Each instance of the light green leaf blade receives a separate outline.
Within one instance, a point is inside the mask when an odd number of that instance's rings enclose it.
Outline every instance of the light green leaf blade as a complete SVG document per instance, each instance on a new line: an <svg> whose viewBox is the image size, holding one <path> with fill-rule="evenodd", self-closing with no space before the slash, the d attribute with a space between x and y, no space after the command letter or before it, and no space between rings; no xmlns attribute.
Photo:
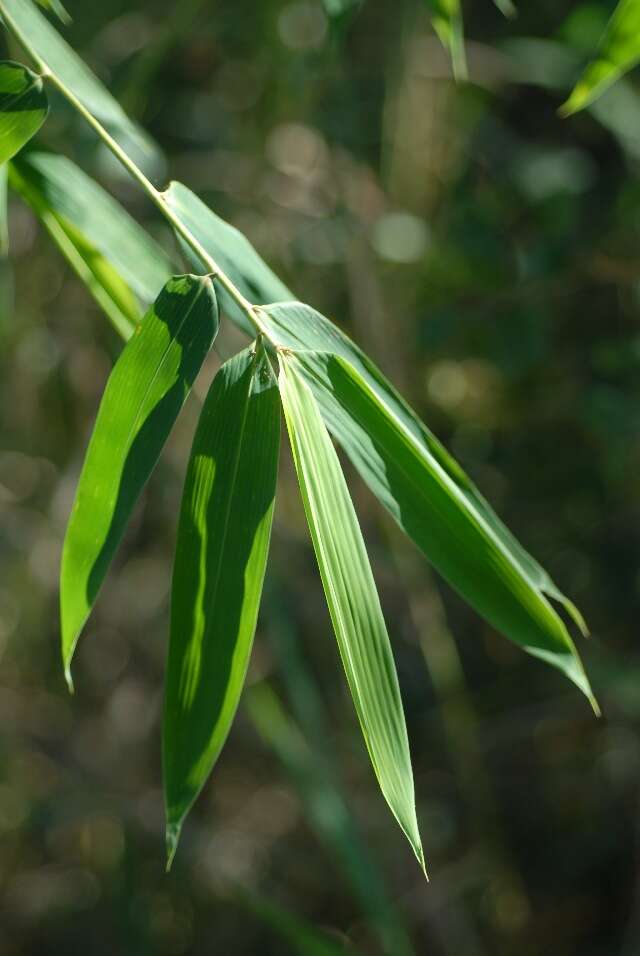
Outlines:
<svg viewBox="0 0 640 956"><path fill-rule="evenodd" d="M575 606L563 595L540 565L519 545L465 473L366 356L328 320L311 308L299 303L288 303L266 307L263 318L279 346L293 351L321 409L324 420L369 487L450 584L497 629L530 652L562 668L596 704L563 623L545 599L545 594L563 603L569 613L583 629L585 624ZM475 543L472 548L460 546L468 538Z"/></svg>
<svg viewBox="0 0 640 956"><path fill-rule="evenodd" d="M80 100L83 106L105 125L122 146L135 147L141 162L159 161L157 149L148 136L134 122L129 119L119 104L46 18L30 0L0 0L0 15L10 29L52 74Z"/></svg>
<svg viewBox="0 0 640 956"><path fill-rule="evenodd" d="M70 683L70 664L79 635L91 610L136 501L155 465L172 427L210 348L218 328L217 304L210 280L192 276L181 276L169 281L123 351L108 380L82 470L64 542L61 575L61 610L62 654L67 678Z"/></svg>
<svg viewBox="0 0 640 956"><path fill-rule="evenodd" d="M47 225L53 216L67 240L92 274L97 284L103 286L123 314L135 325L141 312L140 304L144 310L154 301L159 291L175 272L175 268L164 251L106 191L66 157L45 152L32 151L11 162L11 185ZM74 258L65 247L61 249L69 259Z"/></svg>
<svg viewBox="0 0 640 956"><path fill-rule="evenodd" d="M211 211L195 194L182 184L174 180L163 195L169 207L234 281L240 290L251 302L258 303L281 301L295 298L285 285L266 264L241 232ZM221 309L246 331L250 331L246 318L237 303L221 288L219 292ZM192 253L185 249L192 267L197 271L206 272L205 266L196 259Z"/></svg>
<svg viewBox="0 0 640 956"><path fill-rule="evenodd" d="M281 356L280 391L295 464L308 523L340 652L351 693L374 769L384 796L423 868L425 864L416 816L413 778L405 720L393 657L375 583L360 529L338 458L313 395L303 379L293 358Z"/></svg>
<svg viewBox="0 0 640 956"><path fill-rule="evenodd" d="M60 1L61 0L37 0L40 6L54 13L63 24L68 25L72 19L66 9Z"/></svg>
<svg viewBox="0 0 640 956"><path fill-rule="evenodd" d="M9 61L0 62L0 165L8 162L38 131L46 119L48 112L48 102L41 78L23 65Z"/></svg>
<svg viewBox="0 0 640 956"><path fill-rule="evenodd" d="M460 0L427 0L427 5L430 9L432 14L432 24L442 44L450 53L454 75L458 80L467 79L467 68L464 44L464 33L462 12Z"/></svg>
<svg viewBox="0 0 640 956"><path fill-rule="evenodd" d="M561 115L567 116L580 110L592 102L625 73L634 67L640 60L640 0L620 0L609 22L602 38L597 58L588 66L567 100L560 109Z"/></svg>
<svg viewBox="0 0 640 956"><path fill-rule="evenodd" d="M207 779L228 735L242 691L254 636L268 552L275 496L280 434L280 405L276 381L262 347L241 353L221 367L208 393L193 443L183 497L173 576L170 644L167 667L163 740L164 776L169 864L173 858L183 820Z"/></svg>

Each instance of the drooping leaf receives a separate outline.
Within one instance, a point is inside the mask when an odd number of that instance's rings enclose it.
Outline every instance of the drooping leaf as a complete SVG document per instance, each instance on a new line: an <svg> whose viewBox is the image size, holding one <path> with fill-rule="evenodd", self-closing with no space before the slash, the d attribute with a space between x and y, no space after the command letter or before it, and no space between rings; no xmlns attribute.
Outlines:
<svg viewBox="0 0 640 956"><path fill-rule="evenodd" d="M387 463L384 449L373 445L362 425L336 399L323 371L324 361L314 354L324 352L347 359L393 418L397 419L416 443L427 469L439 468L447 477L454 505L470 526L485 527L498 542L509 569L507 584L496 581L497 571L478 557L478 572L492 580L492 591L507 586L512 592L508 605L510 612L497 614L494 602L485 600L455 568L436 565L457 591L471 603L482 616L520 646L527 646L540 624L540 615L531 612L546 595L560 602L582 631L587 631L581 615L544 570L514 538L466 474L371 361L336 325L308 306L291 301L262 309L262 320L273 343L295 351L327 424L371 489L429 559L433 560L429 526L430 514L419 504L410 480L403 478L393 488L385 478ZM182 185L174 184L168 192L172 207L195 232L200 242L215 259L224 262L232 279L251 301L262 304L273 300L283 286L244 237L218 217ZM543 616L552 633L541 632L531 647L556 646L558 632L566 629L551 607ZM225 258L226 235L237 244L238 255ZM527 601L514 613L519 594L528 594ZM229 316L244 327L237 310L229 309ZM294 296L285 287L288 300Z"/></svg>
<svg viewBox="0 0 640 956"><path fill-rule="evenodd" d="M275 302L295 298L285 285L266 264L242 233L211 211L194 193L181 183L173 181L163 195L168 205L228 275L232 277L241 292L253 303ZM251 331L244 314L237 304L222 288L218 290L222 310L246 331ZM210 271L185 248L193 269L205 273Z"/></svg>
<svg viewBox="0 0 640 956"><path fill-rule="evenodd" d="M8 162L35 134L45 121L48 111L48 102L41 78L23 65L9 61L0 62L0 165Z"/></svg>
<svg viewBox="0 0 640 956"><path fill-rule="evenodd" d="M313 395L301 376L294 358L281 356L280 389L295 465L314 548L348 683L374 769L384 796L423 868L425 864L416 816L413 777L404 715L393 657L376 587L361 532L339 461Z"/></svg>
<svg viewBox="0 0 640 956"><path fill-rule="evenodd" d="M582 109L598 97L614 82L640 62L640 0L620 0L609 22L602 38L597 58L588 66L568 99L561 108L561 114L567 116Z"/></svg>
<svg viewBox="0 0 640 956"><path fill-rule="evenodd" d="M287 303L266 308L272 335L281 347L294 350L327 424L369 487L450 584L492 625L528 651L561 668L593 701L589 686L563 622L545 599L545 594L561 602L580 627L586 629L581 615L536 561L520 546L461 468L364 354L318 312L302 304Z"/></svg>
<svg viewBox="0 0 640 956"><path fill-rule="evenodd" d="M7 25L29 51L69 90L81 101L82 105L104 124L121 145L136 149L140 162L160 162L159 153L149 137L134 122L129 119L119 104L46 18L30 0L0 0L0 14Z"/></svg>
<svg viewBox="0 0 640 956"><path fill-rule="evenodd" d="M155 465L172 427L209 350L218 328L217 305L211 281L196 276L181 276L168 282L124 349L107 382L80 478L64 542L61 575L61 608L62 652L67 678L70 682L70 664L79 635L91 610L136 501Z"/></svg>
<svg viewBox="0 0 640 956"><path fill-rule="evenodd" d="M55 14L62 23L68 25L72 19L60 0L37 0L39 5Z"/></svg>
<svg viewBox="0 0 640 956"><path fill-rule="evenodd" d="M454 76L458 79L465 79L467 75L467 69L464 45L464 37L463 20L460 0L427 0L427 5L430 9L432 14L432 24L442 44L450 53Z"/></svg>
<svg viewBox="0 0 640 956"><path fill-rule="evenodd" d="M93 294L101 287L126 319L130 331L141 315L176 270L164 251L110 195L68 158L54 154L34 151L20 157L11 163L11 186L19 193L48 228L54 239L77 271L86 273Z"/></svg>
<svg viewBox="0 0 640 956"><path fill-rule="evenodd" d="M221 367L207 396L193 443L183 497L173 576L170 644L167 668L163 741L164 775L169 863L174 855L183 820L209 775L230 730L244 682L254 636L268 552L275 496L280 432L280 407L277 385L262 347L241 353Z"/></svg>

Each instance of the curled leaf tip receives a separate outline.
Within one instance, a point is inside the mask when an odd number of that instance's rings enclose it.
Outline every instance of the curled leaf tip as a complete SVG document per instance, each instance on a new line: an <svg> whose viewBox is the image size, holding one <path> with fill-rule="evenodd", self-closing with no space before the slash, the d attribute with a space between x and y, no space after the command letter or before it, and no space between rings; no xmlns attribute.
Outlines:
<svg viewBox="0 0 640 956"><path fill-rule="evenodd" d="M71 673L70 662L67 662L64 667L64 671L65 679L69 693L72 695L76 692L75 691L72 674Z"/></svg>

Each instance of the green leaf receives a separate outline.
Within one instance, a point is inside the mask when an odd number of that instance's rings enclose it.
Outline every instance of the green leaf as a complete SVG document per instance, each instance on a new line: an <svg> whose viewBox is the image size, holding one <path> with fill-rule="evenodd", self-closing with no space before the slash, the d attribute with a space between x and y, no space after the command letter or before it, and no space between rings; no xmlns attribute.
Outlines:
<svg viewBox="0 0 640 956"><path fill-rule="evenodd" d="M129 119L119 104L56 30L30 0L0 0L0 14L8 27L13 31L23 45L69 90L74 94L84 107L105 125L122 146L130 148L135 147L142 159L157 161L159 157L157 149L148 136L134 122Z"/></svg>
<svg viewBox="0 0 640 956"><path fill-rule="evenodd" d="M11 163L10 184L23 198L43 222L60 248L104 308L98 289L102 288L122 316L125 326L120 330L127 338L142 312L153 302L159 291L176 270L162 249L112 197L74 163L65 157L49 153L31 151Z"/></svg>
<svg viewBox="0 0 640 956"><path fill-rule="evenodd" d="M640 61L640 0L620 0L608 24L600 45L598 57L588 66L567 100L560 109L561 115L567 116L582 109L598 97L611 85Z"/></svg>
<svg viewBox="0 0 640 956"><path fill-rule="evenodd" d="M586 626L574 605L562 595L545 571L515 540L465 473L366 356L328 320L305 304L287 303L265 308L265 320L275 341L283 348L294 350L327 424L369 487L450 584L490 623L529 652L559 667L584 691L595 706L586 677L564 624L543 595L559 600L582 629Z"/></svg>
<svg viewBox="0 0 640 956"><path fill-rule="evenodd" d="M60 1L61 0L37 0L39 5L55 14L62 23L66 25L70 24L73 21L68 12Z"/></svg>
<svg viewBox="0 0 640 956"><path fill-rule="evenodd" d="M581 667L572 652L555 654L559 640L571 643L561 620L545 599L545 595L561 603L583 632L587 629L576 607L560 591L542 567L516 541L469 478L366 355L330 321L312 308L295 301L264 307L261 319L272 341L284 348L294 350L327 424L373 492L447 580L487 620L512 641L568 671L596 707ZM478 550L472 557L473 577L490 583L487 595L467 576L468 562L457 567L456 547L446 541L435 548L428 528L435 515L428 500L416 493L411 478L395 468L390 449L373 443L364 424L357 419L357 408L349 409L337 400L326 372L326 361L321 352L347 359L386 411L412 437L426 470L443 477L455 512L464 526L484 536L501 555L498 565L488 564ZM247 240L213 213L184 187L174 183L168 193L168 200L211 255L228 267L228 274L251 301L263 304L273 300L283 286L261 259ZM504 602L497 603L489 594L504 594ZM387 471L396 473L393 486L386 477ZM236 311L229 310L230 316L241 325ZM287 299L293 296L285 287Z"/></svg>
<svg viewBox="0 0 640 956"><path fill-rule="evenodd" d="M155 465L172 427L210 348L218 327L218 312L212 284L208 279L183 275L169 281L123 351L108 380L84 463L63 547L61 578L61 611L62 651L67 679L71 685L70 664L79 635L91 610L134 506Z"/></svg>
<svg viewBox="0 0 640 956"><path fill-rule="evenodd" d="M43 124L48 114L48 102L41 78L23 65L9 61L0 62L0 164L7 163L34 136Z"/></svg>
<svg viewBox="0 0 640 956"><path fill-rule="evenodd" d="M236 711L245 678L255 630L269 545L276 486L280 430L280 407L276 382L262 347L245 351L228 362L218 371L205 402L192 448L181 509L172 590L171 635L167 668L163 745L168 855L171 863L184 819L204 784L224 744Z"/></svg>
<svg viewBox="0 0 640 956"><path fill-rule="evenodd" d="M293 357L281 356L280 390L295 464L308 523L339 648L351 693L374 769L384 796L423 868L425 864L416 816L413 779L406 727L394 661L376 587L358 522L338 459L312 393L303 380Z"/></svg>
<svg viewBox="0 0 640 956"><path fill-rule="evenodd" d="M464 45L464 37L463 20L460 0L427 0L427 6L431 9L433 26L442 44L450 53L454 75L458 80L467 79L467 69Z"/></svg>
<svg viewBox="0 0 640 956"><path fill-rule="evenodd" d="M212 212L197 196L181 183L173 181L163 195L168 206L214 258L220 266L234 281L240 290L251 302L258 303L281 301L295 298L285 285L264 262L243 234ZM221 309L243 329L250 332L245 315L233 299L223 289L219 289ZM207 268L195 258L190 250L185 249L191 265L196 271L207 272Z"/></svg>
<svg viewBox="0 0 640 956"><path fill-rule="evenodd" d="M495 5L502 13L506 18L515 18L517 15L517 10L515 4L510 0L494 0Z"/></svg>

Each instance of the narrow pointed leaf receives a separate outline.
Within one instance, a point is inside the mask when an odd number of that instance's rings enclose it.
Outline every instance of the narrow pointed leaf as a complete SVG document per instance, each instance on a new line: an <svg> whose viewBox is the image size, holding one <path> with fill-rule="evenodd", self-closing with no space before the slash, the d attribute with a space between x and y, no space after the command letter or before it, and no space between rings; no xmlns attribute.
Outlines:
<svg viewBox="0 0 640 956"><path fill-rule="evenodd" d="M129 119L119 104L46 18L30 0L0 0L0 16L19 39L64 86L70 90L95 117L105 124L121 145L136 148L141 162L158 162L160 158L157 149L148 136L134 122Z"/></svg>
<svg viewBox="0 0 640 956"><path fill-rule="evenodd" d="M448 50L451 57L453 71L456 79L464 79L467 75L467 69L464 42L463 20L460 0L427 0L427 5L430 9L432 14L432 24L443 46Z"/></svg>
<svg viewBox="0 0 640 956"><path fill-rule="evenodd" d="M169 863L173 857L183 820L205 782L223 746L236 711L246 673L255 630L267 558L275 497L280 431L280 409L277 384L262 348L247 350L225 364L215 378L205 402L191 452L183 498L177 544L172 592L171 635L167 669L163 739L164 775Z"/></svg>
<svg viewBox="0 0 640 956"><path fill-rule="evenodd" d="M640 0L620 0L609 22L602 38L597 58L588 66L568 99L561 108L560 113L566 116L581 110L602 94L611 85L624 74L640 62Z"/></svg>
<svg viewBox="0 0 640 956"><path fill-rule="evenodd" d="M559 617L546 601L545 596L560 602L582 631L587 632L583 618L569 599L562 593L539 563L517 542L470 479L367 356L333 323L307 305L289 301L266 307L261 314L271 340L282 347L295 351L326 423L373 492L447 580L487 620L510 639L543 657L566 631ZM509 592L509 600L499 607L457 569L454 545L436 555L429 529L433 511L424 496L416 495L411 479L397 470L393 486L386 477L386 471L395 467L386 447L373 442L353 411L337 400L326 374L323 352L344 358L352 365L390 416L397 420L415 443L426 470L444 474L451 494L451 506L465 525L482 528L504 556L496 567L486 562L479 551L475 553L474 576L489 581L490 593ZM228 258L229 275L253 301L262 305L274 299L282 285L245 239L215 215L187 189L174 183L167 194L173 208L194 228L202 244L215 259L223 260L227 234L248 254ZM563 664L586 691L585 680L563 655L550 661ZM541 617L539 600L549 609ZM228 311L231 318L241 324L233 310ZM293 294L286 288L287 299Z"/></svg>
<svg viewBox="0 0 640 956"><path fill-rule="evenodd" d="M34 150L11 163L11 185L40 217L44 211L54 216L67 237L99 282L103 282L126 315L133 309L133 319L142 311L130 300L132 292L144 310L153 302L164 285L175 272L175 268L164 251L110 195L67 157ZM115 287L114 272L120 279L120 289Z"/></svg>
<svg viewBox="0 0 640 956"><path fill-rule="evenodd" d="M536 561L520 546L461 468L363 353L320 314L304 305L287 303L266 308L274 337L281 347L293 349L327 424L369 487L450 584L492 625L529 652L554 664L579 685L595 706L589 686L563 622L545 598L545 594L563 603L567 611L583 629L583 618Z"/></svg>
<svg viewBox="0 0 640 956"><path fill-rule="evenodd" d="M338 458L313 396L292 359L283 357L281 361L280 390L295 464L308 523L339 648L351 693L374 769L384 796L423 868L425 864L416 816L413 777L404 715L393 657L376 587L360 529Z"/></svg>
<svg viewBox="0 0 640 956"><path fill-rule="evenodd" d="M285 285L266 264L242 233L214 213L192 192L179 182L172 182L164 194L167 204L237 285L250 302L259 303L281 301L295 298ZM243 312L224 290L220 288L219 295L222 310L245 330L250 330ZM207 272L206 267L196 259L189 250L185 250L195 271Z"/></svg>
<svg viewBox="0 0 640 956"><path fill-rule="evenodd" d="M169 281L123 351L108 380L84 463L63 547L61 581L62 654L67 677L70 682L70 664L79 635L91 610L136 501L155 465L172 427L209 350L218 328L217 307L211 281L194 276L181 276Z"/></svg>
<svg viewBox="0 0 640 956"><path fill-rule="evenodd" d="M59 0L37 0L37 1L41 7L54 13L63 24L67 25L71 22L71 18L67 10Z"/></svg>
<svg viewBox="0 0 640 956"><path fill-rule="evenodd" d="M41 78L23 65L9 61L0 62L0 164L6 163L35 135L45 121L48 111L48 102Z"/></svg>

